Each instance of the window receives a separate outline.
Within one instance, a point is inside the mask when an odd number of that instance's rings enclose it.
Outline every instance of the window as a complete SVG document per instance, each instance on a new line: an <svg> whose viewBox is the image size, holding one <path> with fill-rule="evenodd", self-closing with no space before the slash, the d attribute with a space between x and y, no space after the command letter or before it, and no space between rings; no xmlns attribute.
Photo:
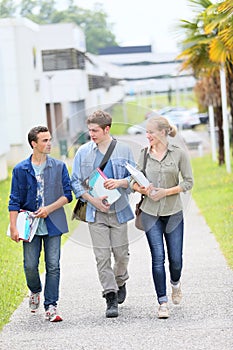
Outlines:
<svg viewBox="0 0 233 350"><path fill-rule="evenodd" d="M106 72L104 76L90 75L88 75L88 78L89 90L99 89L102 88L106 89L107 92L111 86L113 86L118 85L119 79L114 78L110 78L108 74Z"/></svg>
<svg viewBox="0 0 233 350"><path fill-rule="evenodd" d="M79 69L84 70L85 68L85 55L75 49L66 49L62 50L44 50L42 51L42 55L43 71L63 70L74 69Z"/></svg>

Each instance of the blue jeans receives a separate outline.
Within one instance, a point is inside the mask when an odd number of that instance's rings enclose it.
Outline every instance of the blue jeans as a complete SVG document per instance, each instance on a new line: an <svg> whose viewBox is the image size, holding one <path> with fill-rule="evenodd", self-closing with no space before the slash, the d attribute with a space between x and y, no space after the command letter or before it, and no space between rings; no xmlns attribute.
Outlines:
<svg viewBox="0 0 233 350"><path fill-rule="evenodd" d="M54 305L56 307L59 296L60 267L60 254L61 236L53 236L45 235L43 236L35 235L33 239L30 243L27 242L23 242L24 266L24 271L26 277L27 285L31 292L37 293L42 291L42 286L39 273L39 261L43 241L44 247L44 253L46 273L45 279L44 298L44 306L46 311L49 305Z"/></svg>
<svg viewBox="0 0 233 350"><path fill-rule="evenodd" d="M165 252L164 243L166 242L169 265L170 279L171 283L176 284L179 282L181 276L183 247L183 212L182 211L169 216L161 216L155 217L142 212L142 222L144 226L152 257L152 272L154 284L159 304L168 301L166 290L166 282L165 259Z"/></svg>

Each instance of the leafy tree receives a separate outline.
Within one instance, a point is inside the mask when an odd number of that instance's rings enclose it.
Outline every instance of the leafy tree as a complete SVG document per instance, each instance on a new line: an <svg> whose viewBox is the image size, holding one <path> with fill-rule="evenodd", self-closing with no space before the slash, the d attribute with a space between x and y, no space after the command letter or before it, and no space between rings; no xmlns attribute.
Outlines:
<svg viewBox="0 0 233 350"><path fill-rule="evenodd" d="M14 0L4 0L0 1L0 18L5 18L14 16L14 15L16 11L16 5L14 4Z"/></svg>
<svg viewBox="0 0 233 350"><path fill-rule="evenodd" d="M190 0L188 1L197 8L197 14L192 22L183 20L180 24L180 28L184 29L187 37L182 41L183 47L183 51L177 58L184 58L183 69L191 68L198 79L202 81L202 84L198 83L196 90L201 87L205 93L199 94L199 97L203 96L205 101L211 101L215 109L215 114L219 132L219 166L225 162L224 155L224 145L222 125L222 119L221 98L219 86L219 75L220 61L217 59L214 60L210 54L211 49L217 57L221 57L226 63L226 58L231 56L225 51L219 52L219 47L216 40L219 36L220 31L219 24L220 23L216 16L217 12L215 7L213 11L214 4L208 0ZM221 44L221 49L224 47ZM201 103L204 103L202 99Z"/></svg>
<svg viewBox="0 0 233 350"><path fill-rule="evenodd" d="M116 46L117 44L115 36L112 32L112 24L108 22L106 13L105 13L101 4L96 3L93 11L91 10L83 9L75 5L73 0L69 0L67 9L63 11L58 11L56 8L56 1L54 0L47 1L43 0L21 0L19 7L19 13L23 16L39 24L43 24L67 22L73 22L82 28L85 34L86 40L87 51L98 55L98 49L107 46ZM0 0L0 17L15 17L17 6L14 5L14 0Z"/></svg>
<svg viewBox="0 0 233 350"><path fill-rule="evenodd" d="M21 4L20 15L23 17L28 17L33 16L33 12L35 8L37 5L37 0L21 0Z"/></svg>
<svg viewBox="0 0 233 350"><path fill-rule="evenodd" d="M229 96L228 101L230 107L232 119L231 136L231 140L233 143L233 14L233 4L232 0L226 0L222 2L215 4L211 6L207 9L207 15L215 19L209 23L205 28L207 33L214 32L218 34L213 39L210 44L210 48L209 52L210 58L213 62L224 63L226 68L226 72L228 87L228 92Z"/></svg>
<svg viewBox="0 0 233 350"><path fill-rule="evenodd" d="M85 34L86 39L87 51L96 54L98 53L98 49L103 47L110 46L116 46L117 44L115 36L112 32L112 24L107 22L107 14L102 10L102 5L98 4L95 5L94 11L83 9L73 4L73 0L70 0L69 6L67 10L59 12L54 13L52 20L53 23L66 22L73 22L82 28Z"/></svg>

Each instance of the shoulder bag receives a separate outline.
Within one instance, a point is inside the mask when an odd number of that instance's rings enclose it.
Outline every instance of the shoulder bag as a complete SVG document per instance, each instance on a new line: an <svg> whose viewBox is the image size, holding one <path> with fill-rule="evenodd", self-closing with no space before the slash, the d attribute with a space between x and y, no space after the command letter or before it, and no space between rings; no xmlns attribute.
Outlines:
<svg viewBox="0 0 233 350"><path fill-rule="evenodd" d="M143 201L144 197L144 196L142 193L140 200L136 205L135 212L136 217L135 218L135 227L140 230L144 230L142 223L141 216L142 211L141 211L140 207ZM148 147L147 146L144 150L144 156L143 167L142 171L145 176L145 171L147 159L147 151Z"/></svg>

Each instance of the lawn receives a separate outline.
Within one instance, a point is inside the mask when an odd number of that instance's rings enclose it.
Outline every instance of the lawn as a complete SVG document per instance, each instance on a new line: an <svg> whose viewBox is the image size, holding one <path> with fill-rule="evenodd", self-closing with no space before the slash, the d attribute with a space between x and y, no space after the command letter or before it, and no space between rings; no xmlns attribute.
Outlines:
<svg viewBox="0 0 233 350"><path fill-rule="evenodd" d="M0 202L0 210L1 232L0 259L0 288L1 292L0 297L0 328L8 321L9 317L22 300L23 296L25 296L27 291L25 284L24 275L22 265L22 244L17 244L12 241L6 236L6 232L8 224L8 218L7 209L9 192L10 182L10 178L4 181L0 182L0 191L1 195Z"/></svg>
<svg viewBox="0 0 233 350"><path fill-rule="evenodd" d="M192 192L194 199L211 230L219 243L221 251L222 251L230 267L233 269L233 198L232 194L233 184L233 175L226 172L225 166L220 167L212 161L211 156L209 155L204 157L191 159L193 168L195 184Z"/></svg>

